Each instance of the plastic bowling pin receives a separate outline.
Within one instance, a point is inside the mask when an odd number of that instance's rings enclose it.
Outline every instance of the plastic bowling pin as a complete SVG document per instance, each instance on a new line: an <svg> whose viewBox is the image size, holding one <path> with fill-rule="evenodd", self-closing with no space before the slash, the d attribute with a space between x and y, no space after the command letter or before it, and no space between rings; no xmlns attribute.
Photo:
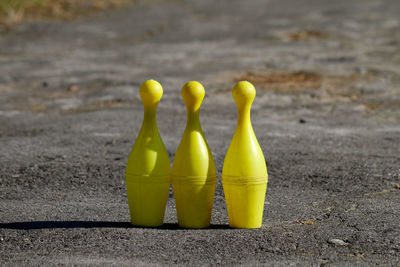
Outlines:
<svg viewBox="0 0 400 267"><path fill-rule="evenodd" d="M169 178L170 170L170 164L168 154L161 138L156 121L156 114L157 106L162 96L163 92L162 86L156 80L148 80L141 85L140 90L140 94L144 107L144 119L141 129L129 155L125 176L131 219L131 223L134 225L151 227L163 225L165 209L169 193L170 182Z"/></svg>
<svg viewBox="0 0 400 267"><path fill-rule="evenodd" d="M216 182L216 170L212 154L204 136L200 123L199 116L200 106L205 95L205 91L202 85L197 82L193 81L185 84L182 89L182 96L187 108L187 123L183 136L176 152L172 167L171 178L176 205L179 226L186 228L204 228L209 226L210 222L214 195Z"/></svg>
<svg viewBox="0 0 400 267"><path fill-rule="evenodd" d="M227 152L224 162L222 174L222 181L226 202L230 226L234 228L257 228L261 227L266 189L268 180L267 168L263 154L253 130L250 117L251 106L256 94L254 86L250 83L246 81L240 81L234 87L232 93L238 109L238 122L230 145Z"/></svg>

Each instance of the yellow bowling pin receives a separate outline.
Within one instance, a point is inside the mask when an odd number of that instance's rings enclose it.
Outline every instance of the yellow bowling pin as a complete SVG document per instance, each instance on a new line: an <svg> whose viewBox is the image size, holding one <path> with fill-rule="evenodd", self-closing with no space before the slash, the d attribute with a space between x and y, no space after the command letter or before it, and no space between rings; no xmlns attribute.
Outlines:
<svg viewBox="0 0 400 267"><path fill-rule="evenodd" d="M250 83L246 81L240 81L234 87L232 93L238 109L238 120L236 129L226 155L224 162L222 174L222 181L226 202L230 226L234 228L257 228L261 227L266 189L268 180L267 168L263 154L253 130L250 118L251 106L256 94L254 86Z"/></svg>
<svg viewBox="0 0 400 267"><path fill-rule="evenodd" d="M157 106L162 96L163 92L162 86L156 80L148 80L141 85L140 90L140 94L144 107L144 120L140 131L130 153L126 169L125 176L131 219L131 223L134 225L151 227L163 225L165 209L169 193L170 181L169 182L170 164L168 154L161 138L156 121L156 114Z"/></svg>
<svg viewBox="0 0 400 267"><path fill-rule="evenodd" d="M179 226L187 228L204 228L209 226L210 222L214 195L216 182L216 170L212 154L204 136L200 123L199 116L200 106L205 95L205 91L202 85L197 82L193 81L185 84L182 89L182 96L187 108L187 122L185 131L174 158L171 175L171 180L173 188L176 205Z"/></svg>

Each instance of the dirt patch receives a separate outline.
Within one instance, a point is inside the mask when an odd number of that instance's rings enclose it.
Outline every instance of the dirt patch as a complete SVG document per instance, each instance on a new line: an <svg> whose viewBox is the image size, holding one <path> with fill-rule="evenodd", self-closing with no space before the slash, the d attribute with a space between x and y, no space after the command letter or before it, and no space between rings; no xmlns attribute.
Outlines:
<svg viewBox="0 0 400 267"><path fill-rule="evenodd" d="M125 6L133 2L135 0L83 0L85 1L77 0L2 0L0 3L0 22L6 29L11 30L14 25L24 20L41 19L61 19L63 20L75 18L80 16L94 13L94 12L113 8Z"/></svg>
<svg viewBox="0 0 400 267"><path fill-rule="evenodd" d="M378 109L380 105L376 103L367 103L366 105L365 103L365 108L369 110L374 110Z"/></svg>
<svg viewBox="0 0 400 267"><path fill-rule="evenodd" d="M300 30L284 31L276 31L275 33L276 37L282 40L287 41L294 41L292 42L299 41L314 41L324 39L325 39L329 36L325 33L320 31L315 30L299 29Z"/></svg>
<svg viewBox="0 0 400 267"><path fill-rule="evenodd" d="M313 30L301 30L297 31L289 32L286 37L293 41L306 40L311 40L327 38L325 33Z"/></svg>
<svg viewBox="0 0 400 267"><path fill-rule="evenodd" d="M294 92L307 90L311 90L320 89L322 82L322 77L318 74L309 72L279 73L270 73L266 74L249 72L236 78L235 81L247 80L252 83L258 88L275 91L282 92Z"/></svg>
<svg viewBox="0 0 400 267"><path fill-rule="evenodd" d="M372 83L378 79L377 74L372 71L362 74L355 72L344 75L325 75L314 72L299 71L297 72L273 72L269 73L255 72L248 72L238 76L233 80L236 82L244 80L251 82L258 90L271 91L282 94L308 94L313 98L326 102L355 102L364 104L366 110L375 110L380 108L380 104L364 102L360 99L367 94L360 84Z"/></svg>

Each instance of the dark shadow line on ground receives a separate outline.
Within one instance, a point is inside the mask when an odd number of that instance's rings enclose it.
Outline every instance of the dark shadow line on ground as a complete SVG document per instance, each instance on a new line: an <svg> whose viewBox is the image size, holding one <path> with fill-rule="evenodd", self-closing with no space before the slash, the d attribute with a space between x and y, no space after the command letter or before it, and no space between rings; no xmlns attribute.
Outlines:
<svg viewBox="0 0 400 267"><path fill-rule="evenodd" d="M151 229L174 230L186 230L183 228L179 228L178 224L170 223L166 223L161 226L157 227L146 227L134 226L129 222L103 221L30 221L28 222L22 222L0 223L0 229L30 230L39 229L60 229L83 228L134 228ZM229 225L221 224L211 224L208 228L202 229L198 229L196 230L217 229L231 229Z"/></svg>

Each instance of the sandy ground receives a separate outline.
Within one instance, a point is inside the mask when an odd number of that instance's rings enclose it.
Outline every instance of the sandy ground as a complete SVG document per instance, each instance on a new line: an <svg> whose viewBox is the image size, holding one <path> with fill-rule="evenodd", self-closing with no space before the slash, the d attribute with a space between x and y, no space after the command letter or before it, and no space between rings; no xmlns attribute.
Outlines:
<svg viewBox="0 0 400 267"><path fill-rule="evenodd" d="M110 11L68 22L28 22L18 25L14 31L0 33L0 263L10 265L240 265L329 265L334 266L382 264L396 266L400 264L400 3L394 0L321 1L317 0L191 1L140 1L129 8ZM138 91L140 84L149 77L160 81L165 90L158 112L159 129L172 161L184 129L186 116L179 90L186 81L197 80L203 83L207 91L200 116L203 129L214 156L219 177L224 157L235 128L237 112L230 92L236 80L247 79L255 83L257 94L252 111L253 127L265 155L270 176L265 205L263 227L257 230L235 230L229 228L222 187L218 181L210 229L188 230L178 228L172 191L168 203L164 227L152 229L131 227L123 174L129 152L141 125L143 113Z"/></svg>

